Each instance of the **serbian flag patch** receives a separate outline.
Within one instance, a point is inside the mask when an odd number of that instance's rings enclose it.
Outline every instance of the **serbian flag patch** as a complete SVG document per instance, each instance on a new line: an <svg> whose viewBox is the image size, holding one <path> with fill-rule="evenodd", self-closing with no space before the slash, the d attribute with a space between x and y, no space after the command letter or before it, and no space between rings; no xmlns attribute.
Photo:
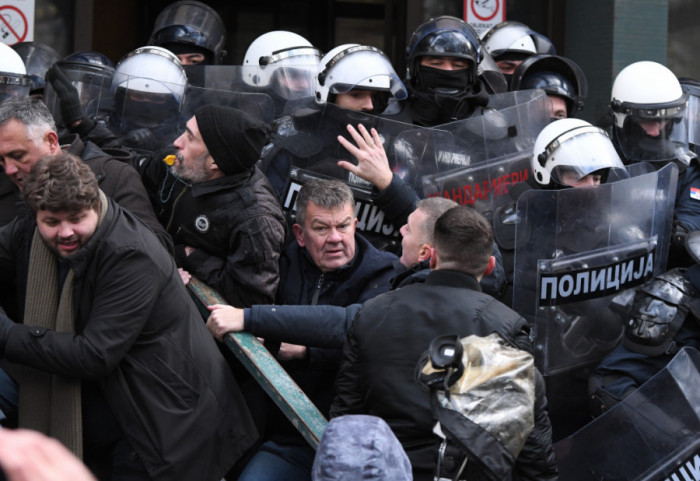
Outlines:
<svg viewBox="0 0 700 481"><path fill-rule="evenodd" d="M690 196L691 198L696 200L700 200L700 188L694 187L690 187Z"/></svg>

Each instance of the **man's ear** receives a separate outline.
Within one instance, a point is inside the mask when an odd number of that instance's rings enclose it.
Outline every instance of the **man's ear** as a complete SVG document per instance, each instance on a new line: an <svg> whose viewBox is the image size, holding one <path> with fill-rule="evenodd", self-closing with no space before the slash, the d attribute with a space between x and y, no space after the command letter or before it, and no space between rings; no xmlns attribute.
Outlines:
<svg viewBox="0 0 700 481"><path fill-rule="evenodd" d="M60 150L60 146L57 133L53 131L48 131L44 139L48 142L51 154L52 155L58 154Z"/></svg>
<svg viewBox="0 0 700 481"><path fill-rule="evenodd" d="M433 247L429 244L425 243L420 245L418 255L418 261L421 262L425 261L431 258L433 253Z"/></svg>
<svg viewBox="0 0 700 481"><path fill-rule="evenodd" d="M296 239L300 247L305 247L305 245L303 237L303 230L300 224L296 223L294 224L293 225L293 232Z"/></svg>
<svg viewBox="0 0 700 481"><path fill-rule="evenodd" d="M221 170L218 166L218 165L211 155L212 154L207 153L207 157L206 157L210 162L208 169L216 171L221 171Z"/></svg>
<svg viewBox="0 0 700 481"><path fill-rule="evenodd" d="M435 270L437 266L439 254L438 253L435 249L431 247L430 268L431 270Z"/></svg>
<svg viewBox="0 0 700 481"><path fill-rule="evenodd" d="M488 264L485 270L484 271L483 276L488 276L492 272L495 267L496 263L496 260L494 256L490 256Z"/></svg>

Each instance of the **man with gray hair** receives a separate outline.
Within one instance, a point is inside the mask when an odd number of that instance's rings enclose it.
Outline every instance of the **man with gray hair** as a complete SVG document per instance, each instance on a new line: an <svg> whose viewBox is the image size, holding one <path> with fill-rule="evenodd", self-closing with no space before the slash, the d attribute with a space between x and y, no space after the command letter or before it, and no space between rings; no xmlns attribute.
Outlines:
<svg viewBox="0 0 700 481"><path fill-rule="evenodd" d="M49 109L41 100L25 97L12 97L0 103L0 164L17 189L15 195L18 203L24 178L41 157L54 155L63 151L80 157L92 170L98 179L100 189L122 206L130 211L153 231L164 246L172 253L172 241L157 219L139 175L131 166L114 158L91 142L84 142L75 134L59 139L55 122ZM16 204L3 206L2 218L9 220L21 212ZM4 211L12 208L12 212Z"/></svg>
<svg viewBox="0 0 700 481"><path fill-rule="evenodd" d="M244 330L267 339L279 339L283 341L317 347L342 347L348 329L361 304L357 303L346 307L341 307L334 305L300 306L290 305L255 305L248 309L237 309L230 306L215 305L208 320L207 325L214 336L220 339L227 333ZM457 206L457 202L441 197L433 197L420 200L415 211L409 215L407 223L400 229L402 240L401 272L390 281L388 288L394 289L410 284L424 281L430 271L429 263L432 252L434 225L437 219L446 211Z"/></svg>
<svg viewBox="0 0 700 481"><path fill-rule="evenodd" d="M295 239L283 252L280 264L280 280L277 296L277 305L295 305L312 310L319 305L344 307L354 303L361 303L389 289L390 279L396 275L397 258L394 254L380 251L356 231L355 202L351 190L345 183L335 180L315 180L307 183L300 189L297 200L297 222L292 226ZM268 402L266 440L241 474L238 480L309 479L314 456L313 450L273 404ZM287 371L322 413L328 414L340 352L339 348L327 349L281 343L277 356ZM273 342L280 339L269 338L265 340Z"/></svg>

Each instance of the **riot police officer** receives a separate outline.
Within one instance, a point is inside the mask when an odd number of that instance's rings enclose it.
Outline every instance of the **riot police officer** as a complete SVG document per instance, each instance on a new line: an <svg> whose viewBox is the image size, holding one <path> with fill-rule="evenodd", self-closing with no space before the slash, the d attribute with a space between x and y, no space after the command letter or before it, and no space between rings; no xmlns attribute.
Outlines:
<svg viewBox="0 0 700 481"><path fill-rule="evenodd" d="M633 291L621 294L618 305L625 314L626 322L622 343L599 364L589 379L590 412L596 417L620 402L665 366L682 347L689 346L696 349L700 348L700 264L695 264L688 268L674 268L654 278ZM686 236L686 247L696 263L700 251L700 238L696 232Z"/></svg>
<svg viewBox="0 0 700 481"><path fill-rule="evenodd" d="M555 47L549 38L530 29L527 25L514 21L505 21L487 30L482 39L485 48L491 55L501 71L506 77L509 83L515 70L527 57L538 54L545 54L552 55L556 54Z"/></svg>
<svg viewBox="0 0 700 481"><path fill-rule="evenodd" d="M640 61L628 65L617 76L613 84L610 107L614 120L612 135L613 142L625 165L645 162L656 169L673 162L679 169L674 216L674 231L671 240L670 265L675 266L687 265L684 247L684 236L689 232L700 230L700 198L697 194L700 188L700 167L696 155L689 149L686 116L688 93L684 92L678 79L668 68L656 62Z"/></svg>
<svg viewBox="0 0 700 481"><path fill-rule="evenodd" d="M587 80L583 71L576 63L565 57L553 55L543 54L527 57L513 72L510 84L510 90L531 89L542 89L547 93L549 100L548 107L552 120L577 116L579 111L583 108L588 89Z"/></svg>
<svg viewBox="0 0 700 481"><path fill-rule="evenodd" d="M13 96L28 96L31 88L31 79L27 72L26 67L20 55L9 46L0 41L0 101Z"/></svg>
<svg viewBox="0 0 700 481"><path fill-rule="evenodd" d="M243 64L244 69L243 76L244 82L253 88L272 92L283 99L290 100L313 96L313 80L322 55L319 49L315 48L307 39L300 35L289 31L278 30L268 32L257 37L249 46L245 54Z"/></svg>
<svg viewBox="0 0 700 481"><path fill-rule="evenodd" d="M356 44L346 44L334 48L324 56L319 65L312 84L315 100L306 103L307 109L292 116L280 119L277 123L277 137L274 146L269 148L263 159L263 167L280 199L284 203L285 189L288 185L291 165L308 169L316 173L347 180L347 173L337 165L338 155L323 156L323 151L336 152L341 148L337 142L338 136L346 133L346 125L351 124L377 122L378 118L367 115L382 113L391 100L395 101L407 98L406 89L385 54L375 47Z"/></svg>
<svg viewBox="0 0 700 481"><path fill-rule="evenodd" d="M177 56L182 65L200 65L220 64L227 53L224 49L226 41L226 29L222 20L217 12L211 7L201 2L192 0L181 0L168 5L158 16L154 25L148 44L165 48Z"/></svg>
<svg viewBox="0 0 700 481"><path fill-rule="evenodd" d="M430 20L419 26L412 35L407 49L408 81L410 88L410 96L401 114L400 120L423 126L433 126L469 117L488 104L489 91L506 91L505 80L482 45L477 34L471 26L456 17L442 16Z"/></svg>
<svg viewBox="0 0 700 481"><path fill-rule="evenodd" d="M62 60L57 61L49 70L46 76L48 83L45 89L44 101L51 111L58 126L67 128L72 132L85 136L94 126L96 121L100 120L100 114L104 114L105 106L110 96L111 83L115 68L111 60L104 54L94 51L78 51L69 55ZM95 141L104 147L106 142Z"/></svg>
<svg viewBox="0 0 700 481"><path fill-rule="evenodd" d="M31 83L30 96L37 96L42 97L45 84L45 75L47 71L56 61L60 60L60 56L54 49L47 45L42 43L30 41L26 41L12 45L12 49L18 53L24 62L27 72L31 79Z"/></svg>

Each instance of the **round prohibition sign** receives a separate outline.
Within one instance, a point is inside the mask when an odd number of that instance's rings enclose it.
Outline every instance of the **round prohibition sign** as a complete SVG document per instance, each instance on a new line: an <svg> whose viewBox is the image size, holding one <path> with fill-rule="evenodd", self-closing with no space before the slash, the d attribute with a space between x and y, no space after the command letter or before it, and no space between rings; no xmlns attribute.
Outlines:
<svg viewBox="0 0 700 481"><path fill-rule="evenodd" d="M11 5L0 6L0 40L10 45L24 41L27 35L28 29L28 23L26 18L22 11L16 7ZM11 40L16 37L16 42Z"/></svg>
<svg viewBox="0 0 700 481"><path fill-rule="evenodd" d="M499 6L500 0L471 0L471 5L472 11L477 19L484 21L489 21L493 19L497 14L499 10Z"/></svg>

